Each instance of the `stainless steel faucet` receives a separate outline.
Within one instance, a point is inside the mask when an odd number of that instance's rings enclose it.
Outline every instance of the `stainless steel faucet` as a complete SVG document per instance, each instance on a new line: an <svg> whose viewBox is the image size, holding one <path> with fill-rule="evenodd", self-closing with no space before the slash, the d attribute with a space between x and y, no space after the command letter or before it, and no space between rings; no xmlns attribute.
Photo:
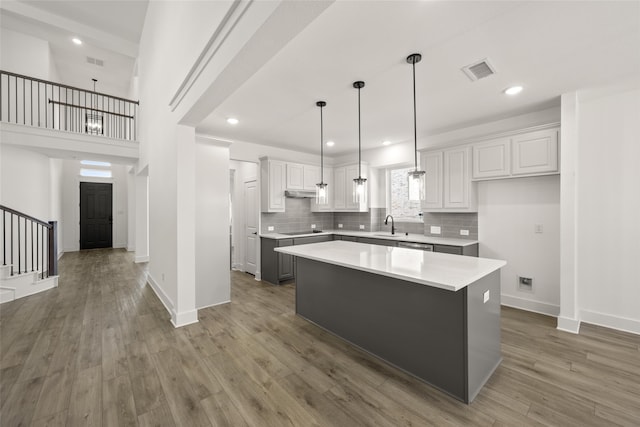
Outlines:
<svg viewBox="0 0 640 427"><path fill-rule="evenodd" d="M387 215L384 222L385 225L388 225L388 219L391 218L392 225L391 226L391 234L394 235L395 233L395 229L393 216L391 215Z"/></svg>

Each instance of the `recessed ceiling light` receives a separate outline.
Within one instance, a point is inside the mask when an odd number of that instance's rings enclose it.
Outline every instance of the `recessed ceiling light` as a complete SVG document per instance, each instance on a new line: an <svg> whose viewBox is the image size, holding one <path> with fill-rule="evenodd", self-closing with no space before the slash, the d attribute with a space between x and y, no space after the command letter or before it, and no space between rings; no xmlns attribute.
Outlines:
<svg viewBox="0 0 640 427"><path fill-rule="evenodd" d="M392 141L386 140L381 143L386 146L387 146L391 144L391 142Z"/></svg>
<svg viewBox="0 0 640 427"><path fill-rule="evenodd" d="M235 118L228 118L227 120L227 124L228 123L232 125L235 125L239 123L239 120Z"/></svg>
<svg viewBox="0 0 640 427"><path fill-rule="evenodd" d="M77 45L81 45L83 41L78 38L74 38L73 37L72 42Z"/></svg>
<svg viewBox="0 0 640 427"><path fill-rule="evenodd" d="M504 90L504 93L508 95L515 95L519 93L523 90L523 87L521 86L513 86Z"/></svg>
<svg viewBox="0 0 640 427"><path fill-rule="evenodd" d="M326 144L327 146L331 147L335 145L335 142L333 141L327 141Z"/></svg>

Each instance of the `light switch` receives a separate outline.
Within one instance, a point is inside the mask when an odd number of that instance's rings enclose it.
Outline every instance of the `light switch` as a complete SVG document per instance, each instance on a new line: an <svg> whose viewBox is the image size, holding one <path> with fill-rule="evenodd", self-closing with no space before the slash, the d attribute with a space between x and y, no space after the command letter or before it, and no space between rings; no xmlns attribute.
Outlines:
<svg viewBox="0 0 640 427"><path fill-rule="evenodd" d="M490 290L486 290L483 295L483 303L487 303L489 301L490 297Z"/></svg>
<svg viewBox="0 0 640 427"><path fill-rule="evenodd" d="M433 234L441 234L441 227L439 226L430 226L430 233Z"/></svg>
<svg viewBox="0 0 640 427"><path fill-rule="evenodd" d="M343 228L343 224L338 224L338 228L341 229Z"/></svg>
<svg viewBox="0 0 640 427"><path fill-rule="evenodd" d="M268 226L268 231L274 231L274 226Z"/></svg>
<svg viewBox="0 0 640 427"><path fill-rule="evenodd" d="M460 235L467 236L469 236L469 230L461 229L460 231Z"/></svg>
<svg viewBox="0 0 640 427"><path fill-rule="evenodd" d="M315 229L316 228L316 224L311 224L311 229Z"/></svg>
<svg viewBox="0 0 640 427"><path fill-rule="evenodd" d="M363 224L359 225L359 229L361 230L364 230L365 229L365 225L361 225Z"/></svg>
<svg viewBox="0 0 640 427"><path fill-rule="evenodd" d="M543 225L541 224L535 224L534 227L534 232L537 234L543 233Z"/></svg>

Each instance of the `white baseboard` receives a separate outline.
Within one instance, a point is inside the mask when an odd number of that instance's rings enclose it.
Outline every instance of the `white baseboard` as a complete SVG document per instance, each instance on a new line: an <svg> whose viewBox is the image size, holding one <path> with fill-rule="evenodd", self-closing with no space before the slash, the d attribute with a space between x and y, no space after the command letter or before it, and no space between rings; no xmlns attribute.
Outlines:
<svg viewBox="0 0 640 427"><path fill-rule="evenodd" d="M552 304L506 295L501 295L501 305L538 313L550 316L557 317L559 314L560 310L559 306Z"/></svg>
<svg viewBox="0 0 640 427"><path fill-rule="evenodd" d="M557 319L557 329L566 332L577 334L579 333L580 324L580 320L571 318L563 317L559 316Z"/></svg>
<svg viewBox="0 0 640 427"><path fill-rule="evenodd" d="M128 246L128 244L126 248L128 252L135 252L135 246Z"/></svg>
<svg viewBox="0 0 640 427"><path fill-rule="evenodd" d="M174 304L171 300L162 289L151 275L152 274L147 274L147 282L150 286L156 295L160 300L172 318L173 323Z"/></svg>
<svg viewBox="0 0 640 427"><path fill-rule="evenodd" d="M62 251L58 253L58 260L60 260L64 254L66 252Z"/></svg>
<svg viewBox="0 0 640 427"><path fill-rule="evenodd" d="M261 281L261 272L257 271L254 277L256 281Z"/></svg>
<svg viewBox="0 0 640 427"><path fill-rule="evenodd" d="M229 300L225 301L208 305L200 307L197 307L198 310L206 308L214 307L220 305L227 304L231 302L232 301Z"/></svg>
<svg viewBox="0 0 640 427"><path fill-rule="evenodd" d="M199 322L198 321L198 309L179 313L174 311L172 313L172 317L171 322L176 328Z"/></svg>
<svg viewBox="0 0 640 427"><path fill-rule="evenodd" d="M584 310L580 310L580 316L582 322L596 325L631 333L638 334L640 335L640 321L638 320L620 317L608 314Z"/></svg>
<svg viewBox="0 0 640 427"><path fill-rule="evenodd" d="M126 248L126 244L124 243L118 243L111 246L115 249Z"/></svg>
<svg viewBox="0 0 640 427"><path fill-rule="evenodd" d="M134 262L137 263L149 262L149 257L148 255L146 256L135 256Z"/></svg>

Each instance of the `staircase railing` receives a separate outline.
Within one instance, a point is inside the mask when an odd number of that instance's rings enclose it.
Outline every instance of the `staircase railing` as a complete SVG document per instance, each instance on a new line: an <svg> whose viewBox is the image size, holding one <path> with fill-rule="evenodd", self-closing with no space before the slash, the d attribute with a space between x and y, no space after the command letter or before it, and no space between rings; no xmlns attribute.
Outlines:
<svg viewBox="0 0 640 427"><path fill-rule="evenodd" d="M10 265L10 276L31 272L37 272L42 279L52 276L56 276L58 272L57 255L57 221L46 222L7 207L0 205L0 209L2 216L2 266Z"/></svg>
<svg viewBox="0 0 640 427"><path fill-rule="evenodd" d="M0 70L0 121L4 122L106 137L110 138L137 141L137 119L139 102L36 78Z"/></svg>

